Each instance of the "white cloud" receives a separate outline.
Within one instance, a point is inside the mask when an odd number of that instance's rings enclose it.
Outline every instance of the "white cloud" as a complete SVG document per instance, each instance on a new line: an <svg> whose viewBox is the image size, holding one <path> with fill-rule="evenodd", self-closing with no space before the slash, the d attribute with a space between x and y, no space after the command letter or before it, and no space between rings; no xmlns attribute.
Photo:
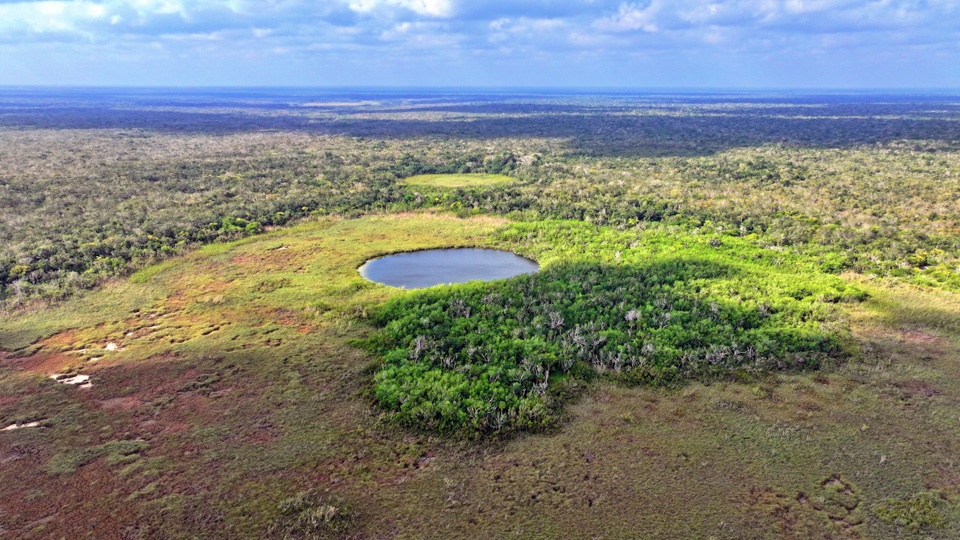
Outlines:
<svg viewBox="0 0 960 540"><path fill-rule="evenodd" d="M925 23L939 28L946 24L958 30L958 21L950 16L960 14L960 3L940 0L916 1L864 0L649 0L645 2L622 3L616 13L598 18L593 26L606 31L638 31L678 30L701 27L720 26L766 29L779 27L794 32L817 33L881 28L910 27L921 32Z"/></svg>
<svg viewBox="0 0 960 540"><path fill-rule="evenodd" d="M508 23L534 33L549 32L562 25L580 32L630 32L653 33L726 27L810 34L896 28L923 34L937 28L956 38L960 4L954 0L897 1L881 0L652 0L611 5L605 0L596 0L571 8L572 3L537 0L492 0L483 3L487 10L465 0L330 0L322 3L309 0L43 0L0 3L0 31L34 34L72 32L100 37L119 32L190 33L242 26L269 29L280 35L284 26L308 25L320 21L364 27L372 36L390 30L396 23L443 19L456 24L455 32L467 32L477 36L506 30L496 26Z"/></svg>
<svg viewBox="0 0 960 540"><path fill-rule="evenodd" d="M348 4L351 9L357 12L366 14L385 9L399 8L409 10L419 15L435 17L447 17L453 14L453 3L449 0L349 0Z"/></svg>
<svg viewBox="0 0 960 540"><path fill-rule="evenodd" d="M442 24L434 22L404 22L396 25L380 34L380 40L387 42L393 42L402 43L412 48L420 49L447 48L456 46L462 39L458 34L448 32Z"/></svg>
<svg viewBox="0 0 960 540"><path fill-rule="evenodd" d="M425 61L430 50L453 61L484 57L496 62L554 58L560 63L575 55L592 54L615 61L649 53L695 58L716 52L726 55L757 55L801 58L814 52L849 55L868 50L874 57L886 51L902 57L911 46L956 58L960 48L960 0L627 0L592 0L581 2L548 0L13 0L0 0L0 46L22 53L54 42L70 43L77 57L95 58L106 49L129 54L184 56L261 55L274 51L307 59L352 54L404 62Z"/></svg>
<svg viewBox="0 0 960 540"><path fill-rule="evenodd" d="M656 32L658 28L656 21L658 8L654 5L641 6L637 4L622 4L619 9L619 12L615 15L599 19L594 24L598 29L606 31L618 31L641 30L648 32Z"/></svg>

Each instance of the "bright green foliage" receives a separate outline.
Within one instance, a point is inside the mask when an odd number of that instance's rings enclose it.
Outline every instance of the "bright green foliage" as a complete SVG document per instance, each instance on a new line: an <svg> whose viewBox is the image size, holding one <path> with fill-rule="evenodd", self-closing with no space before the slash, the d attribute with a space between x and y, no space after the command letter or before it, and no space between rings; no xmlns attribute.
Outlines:
<svg viewBox="0 0 960 540"><path fill-rule="evenodd" d="M862 299L863 293L835 277L797 269L782 271L764 259L764 254L746 244L726 246L724 252L707 237L639 234L564 222L511 225L500 235L503 240L517 242L549 262L541 272L504 281L435 288L399 297L389 303L378 316L385 332L378 339L386 364L376 377L375 397L400 423L443 431L492 432L539 427L549 422L558 403L551 389L557 381L598 371L627 383L665 385L692 378L701 379L751 375L768 371L816 368L844 354L842 327L837 322L834 303Z"/></svg>
<svg viewBox="0 0 960 540"><path fill-rule="evenodd" d="M947 503L937 492L922 492L906 501L889 499L884 503L877 506L874 511L880 520L913 530L917 530L925 528L934 528L943 526L947 520L943 510Z"/></svg>

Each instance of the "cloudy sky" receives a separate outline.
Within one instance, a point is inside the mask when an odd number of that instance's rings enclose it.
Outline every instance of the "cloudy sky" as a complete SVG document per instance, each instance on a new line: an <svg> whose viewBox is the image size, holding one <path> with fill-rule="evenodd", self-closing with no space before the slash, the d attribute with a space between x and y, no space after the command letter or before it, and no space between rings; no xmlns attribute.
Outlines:
<svg viewBox="0 0 960 540"><path fill-rule="evenodd" d="M0 84L163 85L350 85L648 87L960 87L960 0L580 0L0 0Z"/></svg>

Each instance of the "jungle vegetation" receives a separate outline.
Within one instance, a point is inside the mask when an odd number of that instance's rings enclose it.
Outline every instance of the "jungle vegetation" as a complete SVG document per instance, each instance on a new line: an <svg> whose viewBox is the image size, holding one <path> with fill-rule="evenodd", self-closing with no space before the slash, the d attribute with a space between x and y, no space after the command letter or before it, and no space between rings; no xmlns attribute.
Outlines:
<svg viewBox="0 0 960 540"><path fill-rule="evenodd" d="M827 272L901 277L914 282L951 289L960 287L958 251L960 107L947 96L627 96L534 98L507 96L408 97L376 106L307 108L267 95L237 103L229 99L104 96L93 102L69 95L20 95L9 90L0 101L0 187L0 300L8 310L37 299L55 299L200 244L247 235L309 215L432 208L503 215L525 220L572 219L622 228L667 226L747 238L759 246L773 246L817 258ZM404 184L406 177L436 173L507 174L519 182L500 186L448 188ZM138 107L120 106L131 98Z"/></svg>
<svg viewBox="0 0 960 540"><path fill-rule="evenodd" d="M758 374L780 371L815 369L846 357L845 334L834 303L862 301L865 293L815 269L799 270L796 262L781 270L775 256L739 239L723 246L714 236L623 232L572 222L545 222L518 224L501 231L498 238L522 250L537 252L546 265L540 272L497 282L433 288L396 297L376 317L385 330L374 339L386 365L377 373L374 391L378 404L393 413L394 420L407 426L471 435L543 428L551 423L556 409L571 386L602 373L626 384L672 385L685 380L733 379L754 380Z"/></svg>

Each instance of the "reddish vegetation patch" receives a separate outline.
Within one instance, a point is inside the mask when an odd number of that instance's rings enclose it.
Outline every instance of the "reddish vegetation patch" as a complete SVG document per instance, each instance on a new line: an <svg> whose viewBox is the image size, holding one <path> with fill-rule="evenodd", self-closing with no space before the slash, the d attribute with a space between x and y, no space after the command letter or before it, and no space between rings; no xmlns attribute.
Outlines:
<svg viewBox="0 0 960 540"><path fill-rule="evenodd" d="M915 352L919 354L919 359L924 360L932 360L946 355L947 345L946 340L937 336L923 332L910 330L898 332L899 337L906 342L905 345L912 348Z"/></svg>
<svg viewBox="0 0 960 540"><path fill-rule="evenodd" d="M78 339L75 331L69 330L51 336L40 341L37 353L32 355L20 358L13 357L9 352L0 353L0 363L7 366L45 375L49 375L62 372L72 363L79 361L77 357L58 351L75 350L80 346L77 345Z"/></svg>
<svg viewBox="0 0 960 540"><path fill-rule="evenodd" d="M242 254L238 255L235 255L230 258L230 263L233 265L250 265L260 263L266 259L263 256L258 254Z"/></svg>
<svg viewBox="0 0 960 540"><path fill-rule="evenodd" d="M13 405L18 401L18 397L14 396L0 396L0 406Z"/></svg>
<svg viewBox="0 0 960 540"><path fill-rule="evenodd" d="M196 370L180 363L180 357L174 353L167 353L133 364L121 364L109 366L101 366L98 372L104 384L108 384L110 388L136 388L136 393L132 396L142 402L146 402L165 395L172 395L180 385L196 376Z"/></svg>
<svg viewBox="0 0 960 540"><path fill-rule="evenodd" d="M919 380L911 380L894 383L894 386L900 389L910 397L930 397L940 395L943 393L926 382Z"/></svg>
<svg viewBox="0 0 960 540"><path fill-rule="evenodd" d="M4 364L27 371L47 375L51 375L63 371L71 362L77 359L58 353L39 353L34 355L22 358L4 359Z"/></svg>
<svg viewBox="0 0 960 540"><path fill-rule="evenodd" d="M185 422L163 421L153 421L153 424L145 427L151 427L158 428L157 434L173 435L188 434L191 429L191 425Z"/></svg>
<svg viewBox="0 0 960 540"><path fill-rule="evenodd" d="M297 311L277 308L279 309L274 309L265 314L266 317L273 320L277 324L285 326L299 326L303 325L303 314Z"/></svg>
<svg viewBox="0 0 960 540"><path fill-rule="evenodd" d="M929 334L917 331L912 330L902 332L903 337L908 340L911 341L923 342L927 343L940 341L939 337Z"/></svg>
<svg viewBox="0 0 960 540"><path fill-rule="evenodd" d="M136 498L145 500L175 493L193 495L211 490L221 479L217 465L198 464L208 449L192 435L197 425L215 425L226 409L238 406L234 399L215 400L200 394L218 390L216 382L193 390L188 384L210 374L211 366L201 369L188 365L175 355L168 354L143 361L98 369L98 384L89 393L70 393L68 400L82 404L83 416L76 421L83 429L80 439L64 439L56 446L24 443L18 438L0 436L0 484L3 488L3 527L23 538L86 537L119 538L142 523L143 517L128 497L152 483L157 484ZM115 440L135 439L146 440L149 445L140 460L156 456L176 456L175 465L165 469L161 480L149 475L119 475L123 464L111 463L104 457L98 457L69 474L53 475L44 469L56 452L93 446ZM280 432L266 421L251 431L256 443L279 438ZM159 531L146 537L164 536Z"/></svg>
<svg viewBox="0 0 960 540"><path fill-rule="evenodd" d="M268 419L264 418L256 422L251 426L252 432L247 436L248 441L257 444L266 444L280 439L283 432Z"/></svg>
<svg viewBox="0 0 960 540"><path fill-rule="evenodd" d="M135 490L141 488L146 481L120 477L114 468L97 459L81 467L74 473L67 475L53 475L40 470L50 456L43 452L32 452L30 448L18 447L10 455L16 463L0 469L0 479L6 493L30 494L29 496L9 497L4 499L5 527L21 532L18 538L88 537L93 538L117 538L120 530L134 518L126 507L120 503ZM33 530L42 525L48 525L46 529ZM96 519L86 519L91 514L96 514Z"/></svg>
<svg viewBox="0 0 960 540"><path fill-rule="evenodd" d="M937 468L936 473L929 477L925 482L926 488L932 490L938 490L949 496L955 497L960 496L960 471L951 466L942 465Z"/></svg>
<svg viewBox="0 0 960 540"><path fill-rule="evenodd" d="M53 335L41 341L44 347L55 348L73 348L78 340L75 330L68 330Z"/></svg>
<svg viewBox="0 0 960 540"><path fill-rule="evenodd" d="M852 540L862 538L859 529L862 522L854 513L855 505L848 509L819 494L813 498L803 493L791 497L770 488L752 488L747 498L747 506L760 519L773 521L777 530L777 537L794 540L822 539L845 539ZM835 508L839 508L840 512L834 512Z"/></svg>
<svg viewBox="0 0 960 540"><path fill-rule="evenodd" d="M749 493L747 500L747 504L752 510L771 517L781 525L783 532L792 531L797 519L795 513L791 513L791 509L793 505L793 501L785 495L768 488L752 488Z"/></svg>
<svg viewBox="0 0 960 540"><path fill-rule="evenodd" d="M100 406L105 409L110 410L118 409L121 410L133 410L139 407L142 403L136 396L123 397L111 398L99 401Z"/></svg>
<svg viewBox="0 0 960 540"><path fill-rule="evenodd" d="M801 409L810 412L819 411L823 409L823 407L817 403L810 401L801 401L797 406Z"/></svg>

